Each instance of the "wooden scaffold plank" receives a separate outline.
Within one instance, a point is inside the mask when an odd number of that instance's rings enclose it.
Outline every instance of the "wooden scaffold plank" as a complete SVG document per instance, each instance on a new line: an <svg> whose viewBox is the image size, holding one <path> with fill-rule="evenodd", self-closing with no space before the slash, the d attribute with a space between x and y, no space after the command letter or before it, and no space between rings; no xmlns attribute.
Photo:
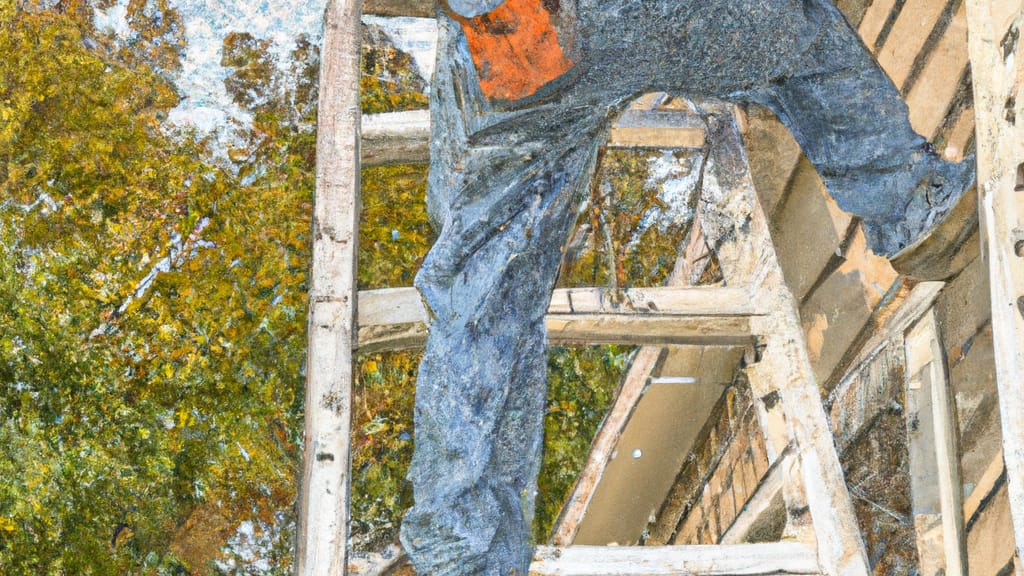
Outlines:
<svg viewBox="0 0 1024 576"><path fill-rule="evenodd" d="M363 119L361 159L364 165L407 163L423 163L429 160L430 119L428 110L416 110L368 115ZM612 126L607 146L615 148L699 148L704 145L704 127L694 124L691 113L680 110L629 110Z"/></svg>
<svg viewBox="0 0 1024 576"><path fill-rule="evenodd" d="M323 576L345 574L347 564L352 358L356 323L355 302L355 280L359 211L359 67L361 32L360 24L361 0L330 0L326 9L320 75L315 204L313 226L313 260L310 287L303 465L295 571L297 576Z"/></svg>
<svg viewBox="0 0 1024 576"><path fill-rule="evenodd" d="M640 547L571 546L564 548L543 547L538 550L530 569L530 576L686 576L690 575L713 576L802 575L820 574L814 548L798 543L772 543L768 544L712 545Z"/></svg>
<svg viewBox="0 0 1024 576"><path fill-rule="evenodd" d="M1020 218L1023 207L1019 196L1024 189L1024 59L1020 29L1024 15L1019 0L967 0L968 42L974 97L980 226L984 253L989 268L996 375L1008 493L1017 554L1016 573L1024 576L1024 418L1024 223ZM1006 20L1012 20L1007 31Z"/></svg>
<svg viewBox="0 0 1024 576"><path fill-rule="evenodd" d="M752 304L744 290L713 287L672 288L632 288L619 292L604 288L557 289L553 294L546 321L550 341L560 343L706 344L750 344L756 339L750 328L751 319L764 314ZM386 349L406 349L424 345L428 329L428 315L415 288L398 288L359 292L359 349L364 352Z"/></svg>

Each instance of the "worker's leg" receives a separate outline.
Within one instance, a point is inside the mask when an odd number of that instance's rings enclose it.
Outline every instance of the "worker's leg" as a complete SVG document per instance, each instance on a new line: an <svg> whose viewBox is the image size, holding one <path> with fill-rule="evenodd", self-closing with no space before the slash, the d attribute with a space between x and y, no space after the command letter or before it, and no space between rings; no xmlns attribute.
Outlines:
<svg viewBox="0 0 1024 576"><path fill-rule="evenodd" d="M402 541L418 573L432 575L526 575L531 555L530 532L546 401L546 338L543 320L559 267L563 247L592 168L601 123L587 110L566 110L557 106L502 116L489 112L478 92L465 48L451 21L440 18L442 59L433 82L433 145L428 207L441 232L415 280L433 316L427 347L419 370L415 412L415 452L409 476L413 484L415 504L402 521Z"/></svg>
<svg viewBox="0 0 1024 576"><path fill-rule="evenodd" d="M870 247L877 253L890 256L915 240L937 222L973 182L973 167L970 162L959 164L944 162L934 153L924 139L913 131L908 118L908 109L896 89L849 25L832 4L824 0L815 0L823 20L821 31L803 55L764 86L745 95L770 107L790 129L840 207L863 218Z"/></svg>

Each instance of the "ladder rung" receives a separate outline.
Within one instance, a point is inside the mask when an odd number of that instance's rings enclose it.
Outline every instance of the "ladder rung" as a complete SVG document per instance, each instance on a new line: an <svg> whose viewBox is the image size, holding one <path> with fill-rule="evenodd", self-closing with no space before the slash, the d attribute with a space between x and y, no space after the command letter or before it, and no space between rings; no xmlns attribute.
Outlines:
<svg viewBox="0 0 1024 576"><path fill-rule="evenodd" d="M629 289L621 292L622 304L613 305L614 291L603 288L576 288L555 290L546 320L550 341L564 343L689 344L741 345L753 342L750 319L764 313L754 307L746 291L734 288L700 287ZM358 345L363 351L372 350L409 348L423 345L427 333L428 315L417 290L411 287L363 291L358 294Z"/></svg>
<svg viewBox="0 0 1024 576"><path fill-rule="evenodd" d="M361 160L363 165L398 163L421 163L429 160L430 119L428 110L409 111L364 115L362 121ZM608 143L610 147L700 148L705 140L704 128L693 113L685 110L628 110L612 127Z"/></svg>
<svg viewBox="0 0 1024 576"><path fill-rule="evenodd" d="M741 346L756 343L756 338L752 333L749 316L718 316L672 315L655 312L639 314L563 314L547 315L546 320L549 340L556 343L569 344L695 345Z"/></svg>
<svg viewBox="0 0 1024 576"><path fill-rule="evenodd" d="M530 569L530 576L622 576L699 575L712 576L801 575L820 575L815 549L805 544L787 542L763 544L664 546L651 547L585 546L571 546L563 548L541 547L537 552Z"/></svg>
<svg viewBox="0 0 1024 576"><path fill-rule="evenodd" d="M397 16L428 17L433 18L436 14L435 0L364 0L363 7L363 13L381 16Z"/></svg>

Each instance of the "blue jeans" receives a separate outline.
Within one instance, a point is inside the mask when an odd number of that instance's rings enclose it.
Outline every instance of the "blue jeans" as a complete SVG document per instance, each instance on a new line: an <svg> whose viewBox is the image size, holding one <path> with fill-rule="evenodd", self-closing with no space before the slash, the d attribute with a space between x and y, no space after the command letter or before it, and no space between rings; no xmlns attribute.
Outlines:
<svg viewBox="0 0 1024 576"><path fill-rule="evenodd" d="M402 524L402 541L420 575L527 575L531 553L529 538L545 411L546 341L543 319L557 275L563 248L588 189L597 150L617 114L635 97L650 91L762 104L773 110L793 134L841 207L877 225L869 237L878 252L889 253L884 230L905 218L914 183L938 161L908 123L906 104L843 17L828 0L578 0L576 19L581 44L577 63L569 72L524 101L498 106L483 97L460 25L440 13L438 62L432 85L432 135L428 209L440 235L415 279L434 319L418 378L415 414L416 446L410 474L416 502Z"/></svg>

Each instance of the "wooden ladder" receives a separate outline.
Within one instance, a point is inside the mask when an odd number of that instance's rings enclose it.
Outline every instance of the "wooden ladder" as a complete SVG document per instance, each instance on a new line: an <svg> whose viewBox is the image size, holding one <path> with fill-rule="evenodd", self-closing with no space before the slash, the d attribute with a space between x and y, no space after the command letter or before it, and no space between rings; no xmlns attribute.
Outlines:
<svg viewBox="0 0 1024 576"><path fill-rule="evenodd" d="M759 359L747 367L748 380L759 411L771 466L761 484L777 485L787 501L787 509L809 508L812 530L791 534L797 539L781 543L627 547L571 546L592 490L587 489L599 476L612 446L593 451L583 477L563 514L554 540L565 547L540 549L531 572L538 575L557 574L869 574L869 564L811 366L795 300L785 284L763 212L754 188L735 114L730 105L712 104L702 106L701 115L707 122L705 170L696 220L707 246L717 255L726 287L678 287L657 289L666 301L670 293L678 303L693 297L690 309L662 307L661 303L619 311L606 304L601 314L623 324L639 324L643 329L626 328L624 334L650 333L648 344L678 343L683 333L687 343L722 344L722 324L732 323L732 342L744 336L755 345ZM611 411L623 416L607 420L599 434L613 439L622 430L628 410ZM639 390L623 390L616 404L634 402ZM628 301L643 303L642 294L628 297ZM657 323L659 331L645 330Z"/></svg>
<svg viewBox="0 0 1024 576"><path fill-rule="evenodd" d="M1015 568L1017 576L1024 576L1024 49L1021 29L1024 25L1024 5L1018 0L967 0L968 42L974 98L976 148L978 173L979 214L983 255L988 265L992 310L992 326L1003 445L1003 456L1016 549Z"/></svg>
<svg viewBox="0 0 1024 576"><path fill-rule="evenodd" d="M755 343L761 358L747 368L775 477L770 480L782 489L788 506L805 502L813 525L793 541L779 543L628 547L571 546L571 540L588 503L586 490L577 490L561 520L555 547L540 547L530 573L535 575L702 574L796 574L867 575L870 566L813 373L794 298L786 286L753 184L734 112L728 105L708 104L701 110L707 133L691 117L678 117L654 131L680 147L699 146L707 139L707 168L698 220L706 242L716 254L728 287L670 287L627 290L626 300L643 306L615 307L613 295L598 287L555 291L546 321L552 342L624 342L648 345L703 343ZM328 6L322 55L316 204L314 218L314 265L311 279L306 432L297 575L343 574L347 568L348 481L350 402L354 352L421 346L427 334L427 316L414 288L354 292L359 196L360 118L358 105L359 1L332 0ZM1010 301L1009 311L992 312L998 347L1012 356L999 373L1007 472L1018 545L1024 540L1024 447L1024 388L1021 384L1023 269L1020 262L1024 236L995 210L983 191L982 220L988 239L995 302ZM997 93L991 103L993 142L1016 141L1017 149L988 151L979 136L979 164L996 166L993 189L1013 191L1020 158L1021 129L999 122ZM363 158L389 158L388 153L422 159L427 117L415 112L401 118L407 141L377 134L380 145L363 152ZM622 145L635 145L646 123L617 126ZM993 60L988 69L998 74L999 64L972 42L972 61ZM608 420L600 433L612 441L626 421ZM989 0L967 0L975 22L980 20ZM600 477L601 457L586 469L580 485ZM975 93L999 83L975 72ZM639 389L623 393L616 402L634 402ZM1020 57L1014 85L1002 92L1020 91ZM369 122L365 141L373 145L375 125ZM979 101L979 134L987 119ZM1007 251L1006 235L1019 239ZM1000 330L1010 335L1000 345Z"/></svg>

